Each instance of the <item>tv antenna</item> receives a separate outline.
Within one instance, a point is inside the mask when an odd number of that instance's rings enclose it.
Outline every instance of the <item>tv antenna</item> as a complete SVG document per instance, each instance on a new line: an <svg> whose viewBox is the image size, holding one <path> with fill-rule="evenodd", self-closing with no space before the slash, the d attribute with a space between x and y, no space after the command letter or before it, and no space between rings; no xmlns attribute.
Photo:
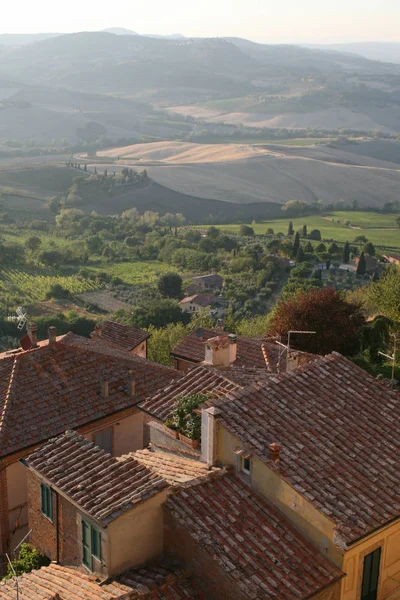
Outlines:
<svg viewBox="0 0 400 600"><path fill-rule="evenodd" d="M396 361L397 343L397 337L396 333L392 334L392 335L394 339L393 344L393 353L392 355L388 355L380 351L379 350L378 354L388 359L392 362L391 388L392 387L394 386L395 370Z"/></svg>
<svg viewBox="0 0 400 600"><path fill-rule="evenodd" d="M308 335L316 334L316 331L308 331L294 330L290 330L287 332L288 338L287 345L284 344L279 341L276 341L276 343L285 349L282 353L279 358L280 358L283 354L286 349L286 371L288 371L289 362L290 354L290 340L291 334L295 334Z"/></svg>
<svg viewBox="0 0 400 600"><path fill-rule="evenodd" d="M27 313L24 308L23 306L19 306L16 311L17 319L17 328L20 332L24 327L25 326L27 319Z"/></svg>
<svg viewBox="0 0 400 600"><path fill-rule="evenodd" d="M20 600L20 588L19 579L15 571L14 566L8 554L6 552L6 557L13 575L13 580L15 584L16 594L16 600ZM15 554L18 549L24 542L32 532L32 528L29 531L14 549L13 553Z"/></svg>

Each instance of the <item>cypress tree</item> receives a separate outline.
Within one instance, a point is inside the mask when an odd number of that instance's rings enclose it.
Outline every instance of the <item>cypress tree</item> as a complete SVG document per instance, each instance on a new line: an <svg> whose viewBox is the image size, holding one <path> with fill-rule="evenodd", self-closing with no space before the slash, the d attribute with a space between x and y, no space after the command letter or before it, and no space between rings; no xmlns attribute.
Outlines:
<svg viewBox="0 0 400 600"><path fill-rule="evenodd" d="M343 255L342 259L344 264L348 264L350 257L350 248L349 243L350 242L346 241L343 251Z"/></svg>
<svg viewBox="0 0 400 600"><path fill-rule="evenodd" d="M296 232L294 240L293 249L293 257L296 257L300 247L300 236L299 232Z"/></svg>
<svg viewBox="0 0 400 600"><path fill-rule="evenodd" d="M361 253L357 267L357 275L365 275L366 271L366 261L364 251L361 252Z"/></svg>
<svg viewBox="0 0 400 600"><path fill-rule="evenodd" d="M294 234L294 230L292 221L289 222L288 231L288 236L292 236Z"/></svg>
<svg viewBox="0 0 400 600"><path fill-rule="evenodd" d="M302 237L306 238L307 236L307 225L303 225L302 230Z"/></svg>
<svg viewBox="0 0 400 600"><path fill-rule="evenodd" d="M305 258L304 252L302 246L300 246L296 255L296 263L299 263L304 262Z"/></svg>

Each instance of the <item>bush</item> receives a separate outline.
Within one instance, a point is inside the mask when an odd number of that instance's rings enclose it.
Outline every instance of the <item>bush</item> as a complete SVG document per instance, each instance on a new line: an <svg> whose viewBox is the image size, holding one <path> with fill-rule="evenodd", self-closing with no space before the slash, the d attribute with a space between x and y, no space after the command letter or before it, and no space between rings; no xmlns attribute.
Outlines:
<svg viewBox="0 0 400 600"><path fill-rule="evenodd" d="M193 412L201 405L205 403L208 398L205 394L189 394L178 399L172 414L172 418L169 420L168 424L190 439L195 440L200 440L201 436L201 416Z"/></svg>
<svg viewBox="0 0 400 600"><path fill-rule="evenodd" d="M17 576L22 574L31 572L33 570L37 570L44 566L48 566L50 563L49 559L28 543L22 543L18 557L18 558L12 561L13 568ZM6 578L12 578L14 575L10 565L8 565L7 574Z"/></svg>

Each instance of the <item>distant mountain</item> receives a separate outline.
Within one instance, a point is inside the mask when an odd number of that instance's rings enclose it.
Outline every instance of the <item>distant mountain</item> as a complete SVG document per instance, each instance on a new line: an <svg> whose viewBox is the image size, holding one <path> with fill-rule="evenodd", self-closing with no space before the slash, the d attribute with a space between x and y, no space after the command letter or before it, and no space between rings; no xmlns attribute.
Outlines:
<svg viewBox="0 0 400 600"><path fill-rule="evenodd" d="M102 30L103 32L110 33L117 35L138 35L137 33L131 30L121 27L116 27L112 28L109 28Z"/></svg>
<svg viewBox="0 0 400 600"><path fill-rule="evenodd" d="M380 61L392 63L400 63L400 43L372 42L360 42L358 43L347 43L324 45L307 45L308 48L319 49L323 48L329 50L334 50L340 52L356 54L375 61Z"/></svg>
<svg viewBox="0 0 400 600"><path fill-rule="evenodd" d="M0 46L13 47L21 46L45 40L49 38L61 35L57 33L38 33L36 34L0 34Z"/></svg>

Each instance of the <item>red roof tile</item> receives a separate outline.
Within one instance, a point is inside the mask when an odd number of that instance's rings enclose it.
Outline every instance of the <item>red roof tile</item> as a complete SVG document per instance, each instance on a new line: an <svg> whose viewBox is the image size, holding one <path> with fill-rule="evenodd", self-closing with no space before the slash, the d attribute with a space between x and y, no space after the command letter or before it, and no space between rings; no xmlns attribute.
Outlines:
<svg viewBox="0 0 400 600"><path fill-rule="evenodd" d="M310 597L343 575L326 557L320 554L289 522L285 517L238 478L232 475L223 475L179 490L168 498L165 507L173 517L221 567L244 596L253 599L297 600Z"/></svg>
<svg viewBox="0 0 400 600"><path fill-rule="evenodd" d="M146 500L167 486L166 481L130 456L123 461L119 461L76 432L68 431L62 435L51 440L23 461L54 487L59 490L84 511L103 525L107 525L122 513L133 508L140 502Z"/></svg>
<svg viewBox="0 0 400 600"><path fill-rule="evenodd" d="M220 411L219 422L243 443L244 447L264 461L335 524L343 542L351 543L400 516L400 477L398 466L400 447L400 395L386 388L350 361L335 353L287 373L270 377L265 386L252 386L211 401ZM273 441L281 444L280 460L276 463L271 460L269 446Z"/></svg>
<svg viewBox="0 0 400 600"><path fill-rule="evenodd" d="M230 391L258 382L263 383L270 375L266 369L258 369L247 367L235 367L231 366L221 371L209 366L194 366L186 371L181 377L156 394L146 400L138 406L142 410L155 417L160 420L165 421L171 414L177 400L180 396L184 395L200 393L206 395L210 393L215 394L224 394Z"/></svg>
<svg viewBox="0 0 400 600"><path fill-rule="evenodd" d="M129 596L129 600L204 600L203 596L193 587L190 572L175 565L165 562L158 564L130 570L105 584L94 575L81 571L75 568L53 564L36 571L18 577L20 600L115 600ZM15 580L2 580L0 584L0 600L15 600L16 596Z"/></svg>
<svg viewBox="0 0 400 600"><path fill-rule="evenodd" d="M183 305L192 302L199 305L200 306L205 307L210 305L216 300L215 296L211 294L200 293L187 297L186 297L179 302L179 305Z"/></svg>
<svg viewBox="0 0 400 600"><path fill-rule="evenodd" d="M0 359L0 458L55 436L68 429L74 429L137 404L179 375L175 370L91 341L72 334L69 344L59 341L52 345L42 344L38 348L8 356L3 354ZM127 392L127 378L129 370L133 373L136 383L136 393L132 399ZM109 397L104 397L100 392L101 381L104 377L109 383ZM81 348L77 346L79 340L84 340Z"/></svg>
<svg viewBox="0 0 400 600"><path fill-rule="evenodd" d="M91 334L91 338L96 341L99 341L122 349L129 352L135 348L152 335L148 332L134 327L124 325L110 320L106 320Z"/></svg>

